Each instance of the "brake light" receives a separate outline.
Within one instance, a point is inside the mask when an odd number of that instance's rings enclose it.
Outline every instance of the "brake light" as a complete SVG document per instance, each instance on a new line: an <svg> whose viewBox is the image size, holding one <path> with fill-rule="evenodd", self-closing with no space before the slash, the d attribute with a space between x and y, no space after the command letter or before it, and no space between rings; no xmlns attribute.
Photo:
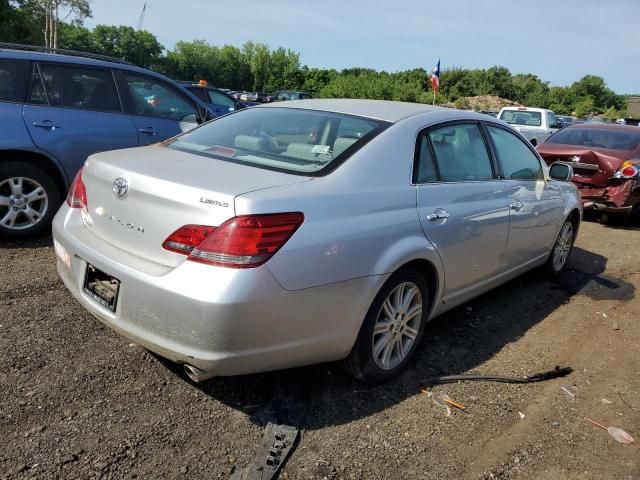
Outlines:
<svg viewBox="0 0 640 480"><path fill-rule="evenodd" d="M640 168L633 162L629 161L625 161L614 175L615 178L619 178L628 179L636 177L640 172Z"/></svg>
<svg viewBox="0 0 640 480"><path fill-rule="evenodd" d="M172 233L163 244L164 249L187 255L189 260L207 264L233 268L252 268L262 265L272 257L291 237L304 221L304 215L300 212L287 213L237 216L225 222L218 227L195 225L186 225Z"/></svg>
<svg viewBox="0 0 640 480"><path fill-rule="evenodd" d="M72 183L66 199L66 203L68 204L70 208L82 208L87 211L87 198L86 189L82 179L83 168L81 168L76 175Z"/></svg>

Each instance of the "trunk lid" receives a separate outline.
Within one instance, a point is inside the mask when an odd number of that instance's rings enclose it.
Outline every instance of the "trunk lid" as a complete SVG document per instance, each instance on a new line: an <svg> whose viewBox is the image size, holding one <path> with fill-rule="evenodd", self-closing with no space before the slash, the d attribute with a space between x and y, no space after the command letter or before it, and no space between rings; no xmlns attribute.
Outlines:
<svg viewBox="0 0 640 480"><path fill-rule="evenodd" d="M565 162L572 165L574 172L573 181L579 185L586 185L600 187L604 187L608 185L610 179L619 168L623 162L631 156L631 152L617 150L601 149L589 149L587 146L582 148L577 146L553 144L545 143L537 149L548 165L558 161Z"/></svg>
<svg viewBox="0 0 640 480"><path fill-rule="evenodd" d="M247 192L307 181L309 177L286 174L182 152L161 146L148 147L106 152L92 156L86 162L82 177L87 193L88 213L85 217L85 226L103 240L128 252L155 263L174 267L183 262L186 256L164 250L162 244L170 234L183 225L190 224L218 226L235 215L234 200L236 196ZM128 188L126 194L119 196L115 193L114 181L119 178L125 179Z"/></svg>

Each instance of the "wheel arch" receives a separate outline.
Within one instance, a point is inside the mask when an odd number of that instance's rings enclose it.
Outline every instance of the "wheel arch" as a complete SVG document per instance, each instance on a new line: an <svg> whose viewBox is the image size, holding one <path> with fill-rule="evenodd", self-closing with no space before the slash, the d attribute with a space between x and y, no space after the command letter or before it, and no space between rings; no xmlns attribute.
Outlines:
<svg viewBox="0 0 640 480"><path fill-rule="evenodd" d="M15 161L25 162L42 169L51 176L60 190L60 194L64 197L68 187L69 183L64 171L55 159L43 153L26 150L0 150L0 163Z"/></svg>
<svg viewBox="0 0 640 480"><path fill-rule="evenodd" d="M442 283L440 279L440 275L438 270L432 262L423 258L417 258L407 262L398 268L398 270L409 269L414 269L420 272L424 277L429 288L429 317L434 310L436 299L440 297L439 290Z"/></svg>

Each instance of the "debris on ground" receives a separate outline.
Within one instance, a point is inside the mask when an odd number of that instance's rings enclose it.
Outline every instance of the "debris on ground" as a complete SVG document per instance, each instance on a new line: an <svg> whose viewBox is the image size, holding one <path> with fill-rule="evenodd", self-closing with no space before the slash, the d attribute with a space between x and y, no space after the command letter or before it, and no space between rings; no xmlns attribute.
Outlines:
<svg viewBox="0 0 640 480"><path fill-rule="evenodd" d="M291 450L298 436L299 430L295 427L287 425L276 425L272 423L268 423L265 428L263 438L253 462L244 470L236 472L231 475L230 480L270 480L276 477L277 474L291 452Z"/></svg>
<svg viewBox="0 0 640 480"><path fill-rule="evenodd" d="M611 437L616 441L620 443L627 444L634 443L633 437L623 430L617 427L608 426L608 427L596 421L589 418L585 417L585 420L597 426L602 429L606 430Z"/></svg>
<svg viewBox="0 0 640 480"><path fill-rule="evenodd" d="M565 396L567 397L571 400L574 400L575 398L575 394L565 387L563 386L560 387Z"/></svg>

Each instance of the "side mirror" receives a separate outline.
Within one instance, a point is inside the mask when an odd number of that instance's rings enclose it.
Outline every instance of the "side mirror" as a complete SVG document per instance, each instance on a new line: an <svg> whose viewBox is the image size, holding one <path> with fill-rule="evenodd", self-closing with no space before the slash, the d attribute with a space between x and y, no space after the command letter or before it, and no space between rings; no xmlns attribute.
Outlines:
<svg viewBox="0 0 640 480"><path fill-rule="evenodd" d="M235 104L235 110L240 110L246 108L242 103L236 101Z"/></svg>
<svg viewBox="0 0 640 480"><path fill-rule="evenodd" d="M551 179L559 181L570 181L573 177L573 170L572 166L565 163L560 162L556 162L551 165L549 172L549 175Z"/></svg>

